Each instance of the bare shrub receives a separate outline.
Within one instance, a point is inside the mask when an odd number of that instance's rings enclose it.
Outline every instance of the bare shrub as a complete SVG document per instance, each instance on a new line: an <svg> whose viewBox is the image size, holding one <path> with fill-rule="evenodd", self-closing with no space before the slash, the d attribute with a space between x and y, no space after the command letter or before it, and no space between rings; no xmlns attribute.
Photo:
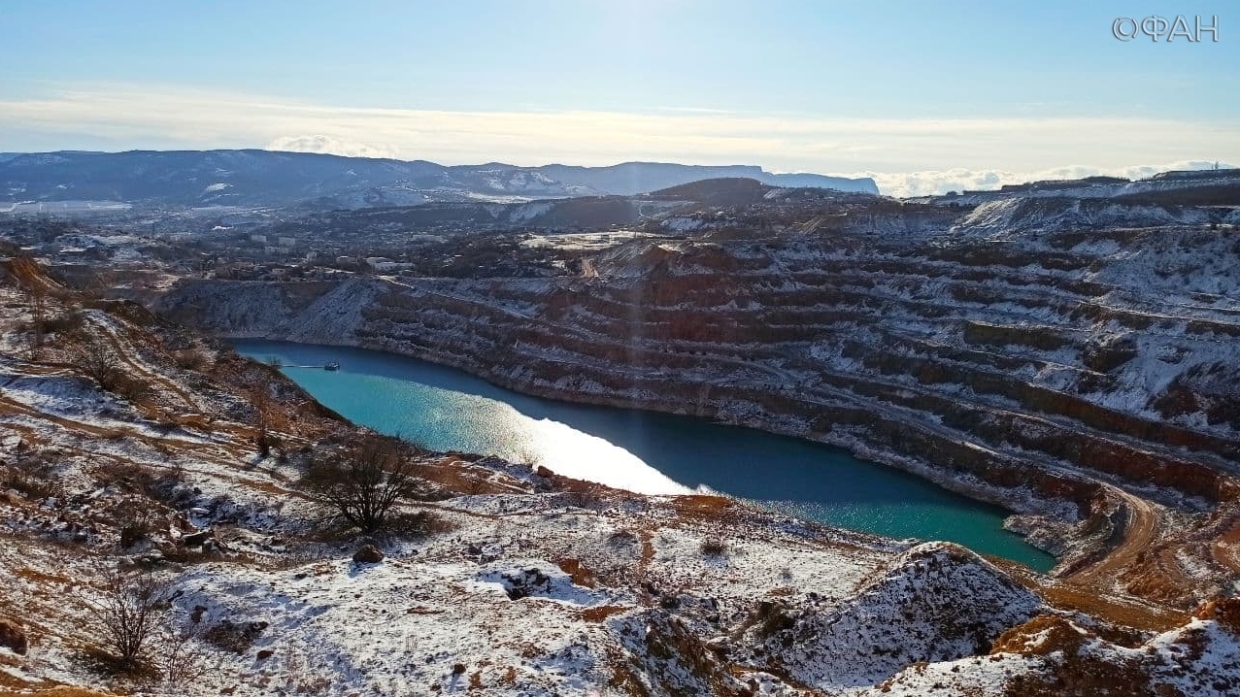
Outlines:
<svg viewBox="0 0 1240 697"><path fill-rule="evenodd" d="M122 550L127 549L142 541L150 539L156 528L155 522L152 516L144 513L135 513L120 529L118 545Z"/></svg>
<svg viewBox="0 0 1240 697"><path fill-rule="evenodd" d="M43 329L45 333L51 333L63 335L75 333L81 329L85 321L85 317L81 311L70 311L63 313L44 322Z"/></svg>
<svg viewBox="0 0 1240 697"><path fill-rule="evenodd" d="M536 470L541 463L543 458L541 453L536 449L527 445L520 450L515 461L526 465L532 470Z"/></svg>
<svg viewBox="0 0 1240 697"><path fill-rule="evenodd" d="M174 508L182 508L193 501L193 491L187 486L184 469L178 466L160 468L146 467L132 463L113 465L98 471L98 478L101 484L120 488L139 494L158 502Z"/></svg>
<svg viewBox="0 0 1240 697"><path fill-rule="evenodd" d="M87 611L90 627L114 660L114 667L120 672L129 672L144 667L144 653L148 640L162 625L168 609L171 590L167 580L153 574L109 569L98 574L101 584L93 597L85 594L78 595Z"/></svg>
<svg viewBox="0 0 1240 697"><path fill-rule="evenodd" d="M0 466L0 490L14 489L30 499L37 501L60 495L62 488L56 477L52 464L37 455L20 460L17 464L10 466Z"/></svg>
<svg viewBox="0 0 1240 697"><path fill-rule="evenodd" d="M374 436L352 443L342 451L322 456L311 461L301 481L302 485L315 499L331 508L351 525L367 535L379 532L389 523L389 512L399 500L417 497L424 491L425 483L414 475L413 447L397 439Z"/></svg>
<svg viewBox="0 0 1240 697"><path fill-rule="evenodd" d="M143 401L153 394L153 386L147 381L120 373L113 378L111 392L133 404Z"/></svg>
<svg viewBox="0 0 1240 697"><path fill-rule="evenodd" d="M385 530L390 533L399 537L412 538L424 537L452 530L456 527L450 521L431 511L418 511L411 513L396 513L388 515L385 525Z"/></svg>
<svg viewBox="0 0 1240 697"><path fill-rule="evenodd" d="M326 676L317 672L310 665L302 654L295 651L288 653L283 662L284 673L288 676L289 686L295 694L316 695L326 693L331 686L331 680Z"/></svg>
<svg viewBox="0 0 1240 697"><path fill-rule="evenodd" d="M714 536L709 536L703 540L700 546L700 552L705 556L717 557L727 555L729 550L726 542L721 538Z"/></svg>
<svg viewBox="0 0 1240 697"><path fill-rule="evenodd" d="M30 299L33 318L33 333L30 343L30 353L32 360L40 360L42 356L46 318L47 290L39 279L30 279L28 283L24 284L24 288ZM31 264L36 263L31 260Z"/></svg>
<svg viewBox="0 0 1240 697"><path fill-rule="evenodd" d="M191 548L182 544L164 543L159 546L160 556L163 562L185 565L207 564L225 561L239 566L244 565L255 565L259 564L259 559L252 554L238 552L226 551L216 544L199 548ZM275 561L263 560L263 563L275 565ZM305 561L298 559L299 563Z"/></svg>
<svg viewBox="0 0 1240 697"><path fill-rule="evenodd" d="M191 686L205 676L210 668L208 663L209 653L203 640L205 627L201 620L201 606L179 627L169 625L162 628L155 638L156 643L154 649L156 666L163 677L163 687L175 694L183 693L184 688Z"/></svg>
<svg viewBox="0 0 1240 697"><path fill-rule="evenodd" d="M88 335L72 349L71 360L72 364L84 374L97 382L101 388L110 391L115 387L118 377L123 375L120 369L120 361L106 341L97 337Z"/></svg>
<svg viewBox="0 0 1240 697"><path fill-rule="evenodd" d="M197 371L201 371L209 365L210 360L207 354L203 351L197 348L189 348L176 351L173 355L174 360L177 366L186 370Z"/></svg>
<svg viewBox="0 0 1240 697"><path fill-rule="evenodd" d="M205 640L220 649L239 654L245 653L269 626L267 622L254 622L238 623L227 619L206 629L203 635Z"/></svg>
<svg viewBox="0 0 1240 697"><path fill-rule="evenodd" d="M270 454L273 448L279 447L279 439L271 433L271 422L274 408L270 394L265 386L261 386L251 393L251 406L254 412L256 430L255 439L255 444L261 456L265 458Z"/></svg>

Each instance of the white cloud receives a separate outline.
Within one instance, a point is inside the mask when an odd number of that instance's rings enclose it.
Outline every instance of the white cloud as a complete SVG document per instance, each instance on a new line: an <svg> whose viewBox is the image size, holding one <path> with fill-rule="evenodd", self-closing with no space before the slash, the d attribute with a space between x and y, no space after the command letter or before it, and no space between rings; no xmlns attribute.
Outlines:
<svg viewBox="0 0 1240 697"><path fill-rule="evenodd" d="M149 147L263 147L434 160L448 165L498 161L532 165L552 162L598 165L630 160L674 161L699 164L758 164L775 171L856 172L873 175L885 192L902 195L967 188L985 188L1032 178L1058 178L1053 172L1104 173L1129 171L1132 162L1178 162L1190 157L1240 160L1240 124L1126 118L868 119L665 110L658 113L462 111L340 107L248 95L122 84L71 88L23 99L0 99L0 150L23 150L22 142L61 143L63 148L106 147L113 149ZM1087 167L1065 168L1063 162L1090 162Z"/></svg>
<svg viewBox="0 0 1240 697"><path fill-rule="evenodd" d="M303 135L301 136L283 136L270 141L264 148L268 150L279 151L329 154L356 157L381 158L395 158L400 154L390 147L379 147L324 135Z"/></svg>
<svg viewBox="0 0 1240 697"><path fill-rule="evenodd" d="M1214 167L1215 161L1190 160L1171 162L1159 165L1144 165L1104 168L1079 165L1059 167L1035 171L1019 172L992 169L972 170L962 168L901 173L855 172L846 176L871 176L884 194L906 197L945 193L949 191L980 190L996 189L1005 184L1016 184L1034 181L1076 179L1099 175L1123 177L1133 180L1147 178L1157 173L1175 170L1199 170ZM1219 167L1230 168L1237 165L1219 161Z"/></svg>

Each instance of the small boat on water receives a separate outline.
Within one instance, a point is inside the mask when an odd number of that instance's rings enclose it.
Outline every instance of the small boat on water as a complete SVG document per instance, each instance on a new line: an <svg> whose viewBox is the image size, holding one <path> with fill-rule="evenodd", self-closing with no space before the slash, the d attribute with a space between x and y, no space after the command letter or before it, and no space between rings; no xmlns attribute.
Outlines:
<svg viewBox="0 0 1240 697"><path fill-rule="evenodd" d="M339 370L340 366L339 362L332 361L324 364L324 369L328 371L335 371Z"/></svg>

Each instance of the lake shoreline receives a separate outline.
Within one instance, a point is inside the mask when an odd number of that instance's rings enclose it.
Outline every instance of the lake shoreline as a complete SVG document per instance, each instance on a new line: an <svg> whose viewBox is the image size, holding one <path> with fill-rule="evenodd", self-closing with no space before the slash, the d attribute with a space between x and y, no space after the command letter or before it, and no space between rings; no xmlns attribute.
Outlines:
<svg viewBox="0 0 1240 697"><path fill-rule="evenodd" d="M688 400L678 402L625 399L603 394L571 390L548 389L541 385L523 382L498 369L479 366L458 356L442 356L425 352L395 350L385 342L355 341L333 341L297 342L266 332L217 332L212 335L226 341L260 340L293 344L305 347L360 349L394 357L408 358L457 371L483 381L496 388L531 397L566 404L598 406L649 414L661 414L692 418L727 427L738 427L819 446L829 447L867 464L884 465L911 475L922 481L981 504L1000 508L1010 523L1014 512L1024 523L1030 514L1061 516L1063 511L1048 511L1046 503L1029 492L1024 497L1013 497L1010 490L1000 491L968 476L955 476L925 461L875 449L851 438L813 438L773 421L721 419L720 414L695 408L695 404ZM1030 527L1026 524L1016 531L1009 525L1003 526L1007 532L1022 537L1028 546L1054 559L1053 567L1063 558L1044 546L1057 546L1062 553L1063 547L1055 538L1039 537L1029 537Z"/></svg>

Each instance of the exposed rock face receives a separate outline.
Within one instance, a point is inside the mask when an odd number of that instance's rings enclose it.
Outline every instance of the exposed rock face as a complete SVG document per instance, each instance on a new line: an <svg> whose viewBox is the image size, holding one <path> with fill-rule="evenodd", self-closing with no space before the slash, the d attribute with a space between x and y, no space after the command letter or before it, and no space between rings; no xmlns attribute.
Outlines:
<svg viewBox="0 0 1240 697"><path fill-rule="evenodd" d="M1240 683L1227 673L1231 666L1240 666L1240 659L1234 655L1235 638L1219 630L1219 624L1195 622L1148 640L1140 633L1097 626L1081 619L1046 613L1006 632L995 644L990 660L1007 662L1014 658L1025 663L1010 680L1004 694L1016 697L1111 694L1176 696L1232 694ZM1191 674L1194 665L1211 665L1212 677ZM1027 670L1038 665L1042 670Z"/></svg>
<svg viewBox="0 0 1240 697"><path fill-rule="evenodd" d="M1220 626L1224 627L1238 637L1240 637L1240 595L1211 601L1199 608L1195 615L1198 619L1207 620L1216 620Z"/></svg>
<svg viewBox="0 0 1240 697"><path fill-rule="evenodd" d="M878 684L912 663L948 661L982 653L1007 629L1036 615L1043 606L1035 595L968 550L952 544L931 543L908 550L887 571L867 584L850 601L821 613L811 608L779 619L768 610L752 630L770 653L778 653L785 668L801 683L828 691L854 686Z"/></svg>
<svg viewBox="0 0 1240 697"><path fill-rule="evenodd" d="M86 693L101 677L76 659L92 615L81 603L64 603L67 592L89 592L101 565L119 562L116 543L135 510L167 510L165 536L199 523L244 553L222 551L201 563L162 564L172 627L189 627L211 647L211 665L177 687L187 697L272 691L330 694L562 694L789 696L907 694L998 695L1122 694L1231 695L1240 683L1240 654L1232 604L1215 603L1194 620L1069 584L995 566L954 545L921 545L822 527L716 496L645 497L485 458L426 453L418 468L441 493L428 534L393 544L386 562L362 569L306 529L315 510L289 485L305 463L295 451L288 462L255 468L253 389L269 394L266 422L282 441L331 448L350 437L373 437L329 415L271 367L213 348L203 370L185 369L156 332L110 313L88 313L84 325L114 338L129 370L158 386L141 406L113 398L56 363L26 360L28 339L15 330L0 335L0 427L23 435L0 437L0 466L7 472L37 442L57 468L37 475L57 484L56 496L0 501L0 573L6 617L37 618L40 676L7 669L11 690ZM175 468L195 498L173 498L157 486L113 486L122 455L127 483ZM16 326L27 297L0 284L0 326ZM56 539L84 519L98 528L69 555ZM190 407L213 418L171 428L155 426ZM1072 612L1060 597L1095 603L1095 613ZM1108 488L1096 505L1103 508L1129 492ZM1236 519L1219 514L1211 524L1228 532ZM1149 623L1145 631L1118 628L1134 619ZM183 560L197 553L162 546ZM63 297L48 302L59 316ZM54 688L44 675L69 684Z"/></svg>
<svg viewBox="0 0 1240 697"><path fill-rule="evenodd" d="M693 241L636 241L598 254L589 278L453 280L353 280L340 285L186 281L158 303L169 316L220 333L362 346L407 354L470 370L503 385L544 396L697 415L843 445L868 458L916 471L948 486L1016 508L1082 520L1083 534L1109 523L1090 520L1101 501L1130 505L1111 488L1134 486L1191 516L1234 503L1240 446L1240 238L1234 230L1181 225L1152 228L1082 230L1062 216L1045 225L1048 205L1059 215L1064 203L1042 202L994 214L949 220L944 213L891 204L788 224L777 234L761 211ZM1195 565L1182 559L1157 566L1169 587L1198 585ZM1197 548L1206 575L1235 573L1240 559ZM237 297L277 295L284 310L244 315ZM1108 203L1123 221L1164 224L1163 214Z"/></svg>
<svg viewBox="0 0 1240 697"><path fill-rule="evenodd" d="M0 619L0 647L6 648L19 655L26 655L28 648L28 640L24 631L16 624L7 620Z"/></svg>

